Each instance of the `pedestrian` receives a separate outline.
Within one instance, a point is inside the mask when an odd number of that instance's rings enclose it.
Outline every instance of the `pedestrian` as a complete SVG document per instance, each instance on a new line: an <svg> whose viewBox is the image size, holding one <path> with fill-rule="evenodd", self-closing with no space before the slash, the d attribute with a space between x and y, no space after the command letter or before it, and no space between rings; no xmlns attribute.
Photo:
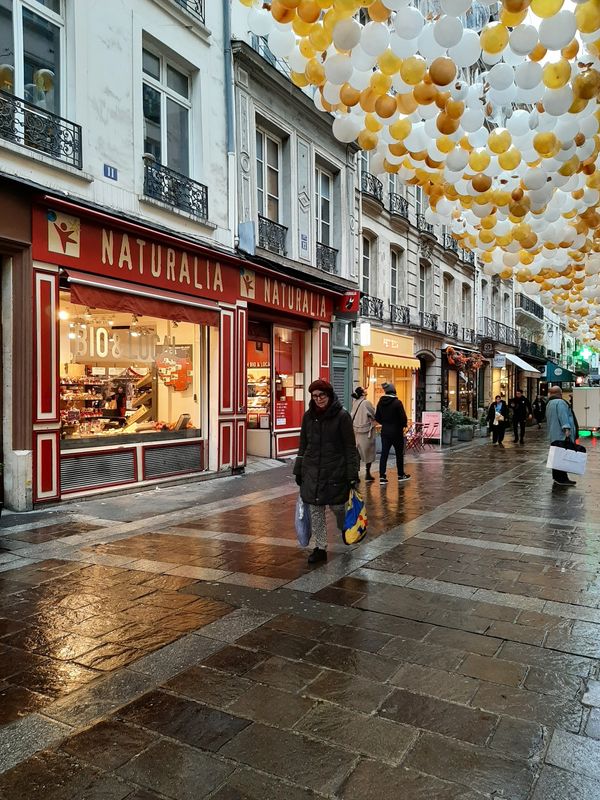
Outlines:
<svg viewBox="0 0 600 800"><path fill-rule="evenodd" d="M497 444L503 447L503 443L508 417L508 407L506 403L499 394L495 398L488 408L487 417L488 427L492 434L492 440L493 446Z"/></svg>
<svg viewBox="0 0 600 800"><path fill-rule="evenodd" d="M532 418L532 411L530 402L523 394L522 389L517 389L515 393L515 397L509 401L509 406L512 411L514 442L524 444L524 439L526 422Z"/></svg>
<svg viewBox="0 0 600 800"><path fill-rule="evenodd" d="M315 380L309 386L310 400L308 409L303 416L298 454L294 466L294 475L303 501L308 504L314 548L308 559L309 565L327 560L326 506L330 507L336 518L338 528L342 530L345 514L345 507L351 490L358 482L359 459L351 416L342 406L329 381Z"/></svg>
<svg viewBox="0 0 600 800"><path fill-rule="evenodd" d="M404 431L408 422L404 407L401 401L397 398L395 386L389 383L383 383L382 387L385 393L380 399L377 406L375 417L376 421L381 425L381 438L382 446L380 460L380 484L387 484L388 480L386 475L388 456L392 447L394 448L399 482L410 480L410 475L404 472Z"/></svg>
<svg viewBox="0 0 600 800"><path fill-rule="evenodd" d="M575 424L570 406L562 397L562 390L560 386L552 386L548 393L549 400L546 407L547 435L550 442L563 441L575 436ZM566 472L553 469L552 474L554 483L565 486L573 486L577 483L570 479Z"/></svg>
<svg viewBox="0 0 600 800"><path fill-rule="evenodd" d="M537 394L532 406L533 415L536 420L539 429L541 429L541 424L544 419L545 413L545 404L542 398Z"/></svg>
<svg viewBox="0 0 600 800"><path fill-rule="evenodd" d="M362 387L358 386L352 395L353 399L351 414L356 441L360 460L366 463L366 473L365 480L370 483L374 478L371 473L371 467L376 455L375 430L375 406L367 399L365 391Z"/></svg>

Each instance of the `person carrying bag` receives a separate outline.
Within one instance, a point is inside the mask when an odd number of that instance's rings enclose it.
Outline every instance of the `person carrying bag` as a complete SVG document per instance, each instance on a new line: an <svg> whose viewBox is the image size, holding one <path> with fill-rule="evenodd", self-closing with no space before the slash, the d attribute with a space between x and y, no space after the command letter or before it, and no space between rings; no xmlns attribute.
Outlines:
<svg viewBox="0 0 600 800"><path fill-rule="evenodd" d="M552 475L554 483L561 486L573 486L577 483L570 479L564 467L568 465L569 460L579 475L585 470L585 458L566 458L563 451L570 450L583 455L586 451L583 447L576 445L575 439L576 433L576 424L570 406L562 397L562 389L558 386L552 386L548 392L549 401L546 408L547 432L551 445L546 466L552 469Z"/></svg>

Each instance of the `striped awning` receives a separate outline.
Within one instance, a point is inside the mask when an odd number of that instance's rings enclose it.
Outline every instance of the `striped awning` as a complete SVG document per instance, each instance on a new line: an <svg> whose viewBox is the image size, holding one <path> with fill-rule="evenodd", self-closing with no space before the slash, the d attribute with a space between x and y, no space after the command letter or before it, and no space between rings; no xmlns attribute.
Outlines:
<svg viewBox="0 0 600 800"><path fill-rule="evenodd" d="M363 362L365 366L371 366L384 368L403 369L420 369L420 362L418 358L407 356L399 356L388 354L373 352L365 352L363 358Z"/></svg>

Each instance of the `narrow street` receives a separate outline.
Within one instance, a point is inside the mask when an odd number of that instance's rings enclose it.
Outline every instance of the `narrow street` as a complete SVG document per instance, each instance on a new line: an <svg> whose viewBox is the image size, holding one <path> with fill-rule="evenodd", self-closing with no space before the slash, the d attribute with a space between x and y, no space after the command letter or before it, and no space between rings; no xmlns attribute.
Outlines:
<svg viewBox="0 0 600 800"><path fill-rule="evenodd" d="M480 800L493 796L521 800L596 800L600 795L600 580L600 526L596 507L600 470L595 440L589 440L589 470L574 489L553 486L544 465L546 448L543 434L530 430L524 447L508 443L503 450L481 440L442 452L434 447L408 460L409 484L366 487L371 534L363 545L349 549L332 537L328 564L311 570L295 541L293 518L296 489L289 464L234 478L60 506L33 516L5 515L0 543L0 796L5 800L198 800L342 798L346 800Z"/></svg>

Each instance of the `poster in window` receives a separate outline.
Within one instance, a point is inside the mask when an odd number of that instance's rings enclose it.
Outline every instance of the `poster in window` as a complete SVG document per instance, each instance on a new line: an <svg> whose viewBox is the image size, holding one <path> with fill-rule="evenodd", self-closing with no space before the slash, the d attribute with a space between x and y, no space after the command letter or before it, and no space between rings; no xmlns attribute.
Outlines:
<svg viewBox="0 0 600 800"><path fill-rule="evenodd" d="M183 392L192 384L193 357L193 345L158 345L156 349L156 366L159 378L166 386L171 388L175 391Z"/></svg>

